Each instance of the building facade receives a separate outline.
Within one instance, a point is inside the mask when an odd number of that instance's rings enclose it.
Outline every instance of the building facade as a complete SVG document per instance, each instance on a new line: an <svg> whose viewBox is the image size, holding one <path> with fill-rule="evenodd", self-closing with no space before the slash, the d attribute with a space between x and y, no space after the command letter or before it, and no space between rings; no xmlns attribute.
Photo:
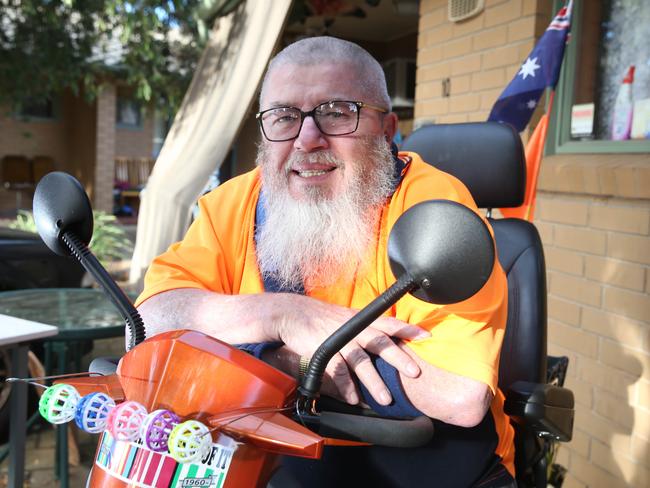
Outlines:
<svg viewBox="0 0 650 488"><path fill-rule="evenodd" d="M629 32L648 24L643 21L648 11L642 0L626 2L575 1L571 43L554 103L554 115L541 168L535 224L542 234L547 266L549 329L549 353L571 358L566 386L575 391L576 415L573 440L559 450L559 462L568 468L566 487L597 487L650 486L650 147L648 139L610 142L603 115L606 102L604 59L639 57L647 63L646 41L641 39L607 49L605 40L618 35L614 10L622 4L636 21L624 24ZM559 5L549 0L486 0L482 13L460 23L448 20L448 0L421 0L420 7L414 124L483 121L502 90L518 71ZM593 131L585 135L573 132L570 126L576 105L591 105ZM646 71L634 81L635 101L650 97ZM625 72L615 74L619 84Z"/></svg>
<svg viewBox="0 0 650 488"><path fill-rule="evenodd" d="M51 169L68 172L80 180L89 194L96 209L112 212L116 160L151 159L162 144L161 133L162 127L153 110L141 107L131 99L129 90L107 81L93 102L86 101L83 95L77 96L68 91L45 103L19 108L3 107L0 113L0 161L15 156L23 159L25 164L38 157L51 159ZM33 185L25 185L23 189L13 189L9 184L0 186L0 215L11 217L18 207L30 208ZM9 179L3 164L3 184Z"/></svg>

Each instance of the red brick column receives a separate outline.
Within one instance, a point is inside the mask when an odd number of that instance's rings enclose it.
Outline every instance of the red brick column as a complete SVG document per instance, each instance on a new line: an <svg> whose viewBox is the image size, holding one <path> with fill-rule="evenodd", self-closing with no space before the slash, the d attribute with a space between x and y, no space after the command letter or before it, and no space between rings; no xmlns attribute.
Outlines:
<svg viewBox="0 0 650 488"><path fill-rule="evenodd" d="M114 85L106 84L102 88L97 100L97 121L96 144L95 150L96 160L94 183L94 200L93 205L94 209L112 212L113 204L113 190L115 155L116 115L116 90Z"/></svg>

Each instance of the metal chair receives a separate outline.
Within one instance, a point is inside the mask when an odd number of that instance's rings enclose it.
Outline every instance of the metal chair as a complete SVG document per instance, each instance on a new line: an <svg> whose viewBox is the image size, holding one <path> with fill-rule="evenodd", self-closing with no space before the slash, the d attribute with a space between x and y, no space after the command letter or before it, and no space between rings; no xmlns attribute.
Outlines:
<svg viewBox="0 0 650 488"><path fill-rule="evenodd" d="M1 165L2 183L5 189L16 192L16 209L22 208L22 193L25 192L31 193L34 188L34 183L31 164L27 157L18 155L7 155L2 158Z"/></svg>
<svg viewBox="0 0 650 488"><path fill-rule="evenodd" d="M31 164L32 166L32 176L34 185L38 183L42 177L56 169L54 161L50 156L44 156L40 155L32 158Z"/></svg>

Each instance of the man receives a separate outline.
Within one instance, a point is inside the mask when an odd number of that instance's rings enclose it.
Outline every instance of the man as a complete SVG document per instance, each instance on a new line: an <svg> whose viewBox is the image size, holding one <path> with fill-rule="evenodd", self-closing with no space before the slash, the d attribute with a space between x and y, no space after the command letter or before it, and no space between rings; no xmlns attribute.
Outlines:
<svg viewBox="0 0 650 488"><path fill-rule="evenodd" d="M138 301L148 336L179 327L196 329L233 344L245 343L251 352L297 378L300 358L309 358L327 336L394 282L386 254L387 234L404 210L421 201L436 198L456 200L476 210L468 191L458 180L427 165L415 154L396 154L390 150L398 119L391 109L383 72L378 62L356 44L328 37L305 39L288 46L272 60L262 86L258 118L262 134L255 170L224 184L200 200L200 215L184 239L154 261L146 277L145 290ZM505 276L497 262L489 281L474 297L457 305L439 306L406 297L352 341L329 363L322 392L354 404L365 402L384 415L401 416L427 415L437 420L433 443L420 449L362 448L328 448L320 462L286 458L286 465L305 486L332 486L353 482L366 486L472 486L489 479L483 486L503 486L512 481L513 468L513 432L502 410L503 396L496 386L498 361L507 310Z"/></svg>

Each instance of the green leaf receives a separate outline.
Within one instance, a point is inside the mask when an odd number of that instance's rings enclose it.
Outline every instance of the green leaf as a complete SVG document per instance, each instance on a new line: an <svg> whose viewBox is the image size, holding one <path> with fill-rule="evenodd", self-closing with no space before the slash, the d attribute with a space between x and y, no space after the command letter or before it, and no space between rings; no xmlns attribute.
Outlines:
<svg viewBox="0 0 650 488"><path fill-rule="evenodd" d="M194 13L200 0L171 0L167 2L144 0L137 2L121 0L0 0L0 106L13 104L26 99L43 100L68 88L75 93L83 92L86 99L91 102L97 95L99 86L109 77L131 82L140 101L161 104L174 113L191 79L204 44L199 38L197 23ZM167 33L170 29L178 29L188 40L181 50L176 48ZM120 43L123 55L118 65L106 66L104 51L115 52Z"/></svg>
<svg viewBox="0 0 650 488"><path fill-rule="evenodd" d="M102 211L93 211L94 226L93 235L89 247L102 265L106 267L110 261L126 259L132 255L133 250L133 246L127 235L123 228L119 224L115 216ZM37 231L32 212L24 210L19 210L16 219L8 224L10 228L36 233Z"/></svg>

